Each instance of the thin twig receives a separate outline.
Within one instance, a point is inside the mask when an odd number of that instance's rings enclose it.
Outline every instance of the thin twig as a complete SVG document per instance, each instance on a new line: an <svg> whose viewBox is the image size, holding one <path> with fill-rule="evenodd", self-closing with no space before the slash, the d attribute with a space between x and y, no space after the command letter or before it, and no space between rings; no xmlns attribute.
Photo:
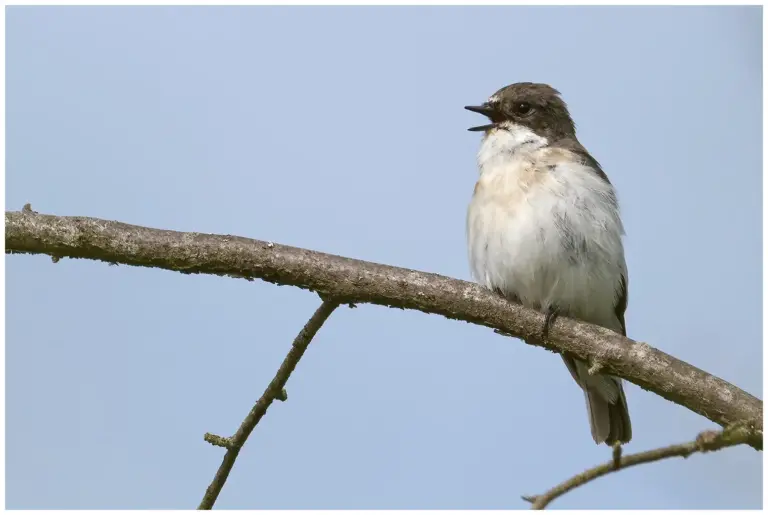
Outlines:
<svg viewBox="0 0 768 515"><path fill-rule="evenodd" d="M621 466L621 459L623 450L622 446L619 442L615 442L613 446L612 453L612 461L614 470L618 470Z"/></svg>
<svg viewBox="0 0 768 515"><path fill-rule="evenodd" d="M284 386L315 335L334 310L339 306L339 302L332 299L326 299L307 322L295 339L290 350L280 366L275 376L242 423L235 435L229 438L223 438L216 435L206 434L206 440L214 445L226 446L227 451L219 468L212 482L208 487L198 509L211 509L223 487L242 447L273 401L284 394Z"/></svg>
<svg viewBox="0 0 768 515"><path fill-rule="evenodd" d="M232 445L231 439L227 437L222 437L218 435L210 433L205 433L204 440L212 445L221 447L229 449Z"/></svg>
<svg viewBox="0 0 768 515"><path fill-rule="evenodd" d="M601 373L623 378L670 401L683 406L723 426L742 420L759 420L751 445L762 449L763 401L727 382L646 344L628 339L610 330L559 316L551 327L546 341L539 341L544 317L541 313L511 302L475 284L438 275L346 258L242 237L161 230L87 217L61 217L29 212L6 212L6 252L44 254L57 257L84 258L136 266L154 267L186 273L202 273L263 280L312 290L347 303L368 303L422 311L493 328L532 344L602 366Z"/></svg>
<svg viewBox="0 0 768 515"><path fill-rule="evenodd" d="M555 499L576 488L610 473L640 464L653 462L672 457L681 457L686 458L692 454L699 452L709 452L732 446L748 443L754 431L753 425L749 423L738 423L730 426L721 431L708 430L700 433L694 441L651 450L639 453L621 456L621 447L614 447L612 459L607 462L579 474L556 486L545 493L537 496L522 496L524 500L532 503L531 509L543 509Z"/></svg>
<svg viewBox="0 0 768 515"><path fill-rule="evenodd" d="M591 375L595 375L599 373L602 369L603 368L603 364L598 360L592 360L591 364L588 370L588 374Z"/></svg>

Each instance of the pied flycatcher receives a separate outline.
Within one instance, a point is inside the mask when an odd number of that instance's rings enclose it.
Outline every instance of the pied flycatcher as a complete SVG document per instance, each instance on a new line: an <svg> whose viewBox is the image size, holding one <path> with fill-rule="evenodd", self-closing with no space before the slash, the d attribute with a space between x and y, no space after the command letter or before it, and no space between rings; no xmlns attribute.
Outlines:
<svg viewBox="0 0 768 515"><path fill-rule="evenodd" d="M469 258L472 274L478 282L511 300L547 314L544 334L558 314L595 324L626 335L624 314L627 306L627 271L622 240L624 232L615 190L599 164L577 140L574 123L558 91L545 84L517 83L502 88L480 106L466 106L468 110L485 115L491 123L468 129L484 133L478 156L479 176L468 210L467 227ZM568 369L585 394L592 435L596 443L627 443L632 435L630 419L621 379L598 373L591 375L587 363L562 354Z"/></svg>

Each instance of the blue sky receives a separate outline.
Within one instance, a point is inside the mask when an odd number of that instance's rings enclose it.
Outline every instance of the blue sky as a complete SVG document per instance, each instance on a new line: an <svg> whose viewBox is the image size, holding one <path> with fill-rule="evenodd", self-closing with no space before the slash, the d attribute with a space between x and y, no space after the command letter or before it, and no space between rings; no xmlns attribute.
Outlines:
<svg viewBox="0 0 768 515"><path fill-rule="evenodd" d="M579 129L578 136L616 184L624 215L630 288L628 333L762 397L761 258L762 8L574 7L11 8L7 10L6 207L18 211L26 201L42 213L99 217L166 229L234 234L469 279L463 219L476 177L478 135L465 130L478 120L462 106L481 102L502 85L520 81L548 82L563 93ZM202 441L203 433L232 434L274 374L295 335L320 302L309 292L263 283L69 260L54 264L45 256L6 257L6 495L8 508L196 508L224 453ZM525 508L521 494L536 494L610 456L590 438L583 398L558 356L471 325L414 312L362 306L337 311L322 329L288 384L289 402L274 405L250 437L216 505L221 508ZM740 448L625 470L569 494L552 506L566 508L760 508L762 497L762 454ZM690 440L713 423L633 385L626 386L635 436L625 453Z"/></svg>

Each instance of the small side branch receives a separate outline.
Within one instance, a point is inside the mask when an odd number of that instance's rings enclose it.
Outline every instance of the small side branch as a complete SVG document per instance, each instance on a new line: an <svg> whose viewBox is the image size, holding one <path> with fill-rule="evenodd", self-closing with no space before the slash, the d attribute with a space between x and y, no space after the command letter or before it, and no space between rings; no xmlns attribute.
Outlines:
<svg viewBox="0 0 768 515"><path fill-rule="evenodd" d="M234 436L226 438L206 433L205 440L214 445L225 447L227 451L219 468L212 482L208 487L198 509L211 509L216 501L224 485L242 447L251 433L264 415L269 407L275 399L287 398L284 387L289 378L315 335L331 314L340 304L334 300L330 299L324 301L305 325L295 339L290 350L278 370L275 376L242 423Z"/></svg>
<svg viewBox="0 0 768 515"><path fill-rule="evenodd" d="M572 490L587 483L613 472L644 463L648 463L672 457L681 457L686 458L694 453L714 451L728 447L748 443L754 431L752 424L744 423L738 423L730 426L721 431L708 430L700 433L694 441L651 450L634 454L621 456L621 447L614 447L611 460L577 475L560 484L543 494L536 496L523 496L524 500L532 503L531 509L543 509L554 500Z"/></svg>

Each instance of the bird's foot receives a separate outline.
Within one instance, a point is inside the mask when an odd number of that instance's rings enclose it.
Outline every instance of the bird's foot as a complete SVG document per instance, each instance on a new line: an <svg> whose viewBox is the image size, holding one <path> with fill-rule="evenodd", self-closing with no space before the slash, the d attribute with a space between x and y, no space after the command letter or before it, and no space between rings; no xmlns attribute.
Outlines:
<svg viewBox="0 0 768 515"><path fill-rule="evenodd" d="M550 328L557 318L559 314L557 307L551 306L548 307L545 315L545 319L544 326L542 331L544 339L548 338Z"/></svg>

